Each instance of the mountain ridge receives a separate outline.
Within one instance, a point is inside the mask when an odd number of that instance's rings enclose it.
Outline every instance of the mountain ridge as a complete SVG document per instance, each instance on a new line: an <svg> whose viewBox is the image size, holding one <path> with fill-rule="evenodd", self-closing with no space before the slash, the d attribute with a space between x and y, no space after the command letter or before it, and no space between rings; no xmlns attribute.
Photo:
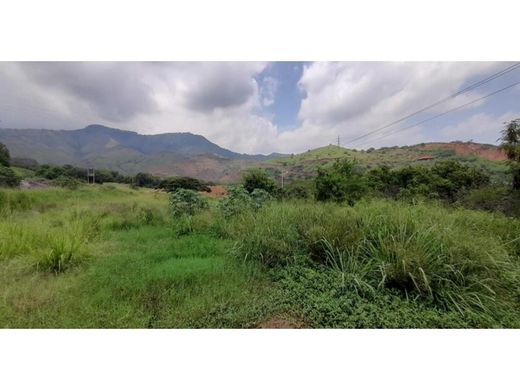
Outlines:
<svg viewBox="0 0 520 390"><path fill-rule="evenodd" d="M203 136L187 132L146 135L131 131L112 128L97 124L93 124L81 129L72 130L24 129L0 129L0 142L6 144L13 157L34 159L41 164L62 165L66 164L115 170L125 174L135 174L139 172L146 172L160 176L190 176L205 180L221 182L231 182L239 180L242 170L255 166L272 170L276 176L286 169L288 177L302 178L314 175L317 167L329 164L336 159L344 157L352 158L367 166L378 164L388 164L395 166L442 158L467 157L483 159L497 164L505 160L504 152L494 145L456 141L448 143L434 142L409 146L374 148L361 151L331 145L318 148L303 153L287 155L276 153L268 155L251 155L237 153L219 146Z"/></svg>

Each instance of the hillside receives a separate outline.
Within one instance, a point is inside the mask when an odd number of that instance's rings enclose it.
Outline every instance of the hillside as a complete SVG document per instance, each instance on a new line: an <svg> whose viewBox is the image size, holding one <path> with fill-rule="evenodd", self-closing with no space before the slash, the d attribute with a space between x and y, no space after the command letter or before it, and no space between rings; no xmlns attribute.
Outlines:
<svg viewBox="0 0 520 390"><path fill-rule="evenodd" d="M269 156L240 154L220 147L202 136L189 133L169 133L153 135L145 135L134 132L111 128L100 125L90 125L82 129L74 130L0 129L0 142L6 144L10 151L12 157L32 158L41 164L89 166L114 170L127 174L133 174L142 171L164 176L177 175L188 175L208 180L229 181L234 179L234 173L255 162L278 156L274 154Z"/></svg>
<svg viewBox="0 0 520 390"><path fill-rule="evenodd" d="M280 178L282 170L286 179L291 180L305 179L314 176L318 167L329 165L338 158L353 158L366 167L384 164L397 167L412 164L429 164L442 159L456 159L473 163L494 172L503 173L506 169L503 163L505 155L497 146L469 142L429 143L410 146L370 149L365 151L353 150L331 145L311 150L301 154L283 155L274 153L268 156L240 154L221 147L211 142L202 136L189 133L171 133L148 135L96 125L91 125L82 129L72 130L0 129L0 142L6 144L13 157L35 159L38 163L58 165L69 164L78 166L110 169L126 174L135 174L139 172L146 172L159 176L189 176L205 180L226 183L238 181L243 170L256 166L269 170L274 178Z"/></svg>
<svg viewBox="0 0 520 390"><path fill-rule="evenodd" d="M453 142L449 143L426 143L412 146L394 147L384 147L379 149L357 150L346 149L335 145L331 145L308 151L304 153L276 158L257 164L272 172L273 176L278 177L284 172L284 177L289 180L297 180L304 179L314 176L318 167L331 165L338 158L349 158L357 160L361 165L368 168L382 164L394 167L419 164L431 164L438 160L451 159L468 162L484 167L493 172L502 173L507 169L503 163L506 159L504 152L498 146L468 142Z"/></svg>

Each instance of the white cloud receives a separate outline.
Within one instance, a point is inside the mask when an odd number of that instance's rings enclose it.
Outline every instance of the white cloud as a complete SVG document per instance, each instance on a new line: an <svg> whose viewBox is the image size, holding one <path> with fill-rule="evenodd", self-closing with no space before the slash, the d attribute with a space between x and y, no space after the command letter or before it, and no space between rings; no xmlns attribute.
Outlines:
<svg viewBox="0 0 520 390"><path fill-rule="evenodd" d="M339 135L346 141L358 137L456 92L470 78L489 73L499 68L501 64L476 62L472 63L389 63L381 62L349 63L314 63L306 67L299 84L306 97L302 102L299 117L303 124L302 128L314 127L329 138L334 135ZM472 91L440 105L428 112L435 113L450 109L475 99L483 95ZM379 141L370 142L370 146L410 143L410 139L417 139L421 137L411 137L413 130L401 133L396 133ZM375 135L367 140L380 138ZM309 131L297 130L304 133Z"/></svg>
<svg viewBox="0 0 520 390"><path fill-rule="evenodd" d="M262 105L266 107L273 105L275 101L275 97L278 86L278 82L275 78L268 76L263 80L260 92L262 99Z"/></svg>
<svg viewBox="0 0 520 390"><path fill-rule="evenodd" d="M520 117L520 111L516 113L508 112L502 115L496 116L484 113L475 114L459 123L442 128L439 132L438 139L446 141L458 140L463 141L468 141L472 140L475 142L495 144L500 136L500 132L504 127L504 123L514 119Z"/></svg>
<svg viewBox="0 0 520 390"><path fill-rule="evenodd" d="M467 85L468 80L481 78L506 67L499 63L389 63L379 62L315 63L305 66L299 85L304 97L298 116L302 125L293 130L281 132L270 118L261 115L262 108L274 105L279 81L267 75L259 86L254 78L267 68L269 64L248 62L176 63L60 63L37 64L0 62L0 127L72 129L95 123L151 134L155 133L187 131L203 135L222 146L235 151L248 153L297 152L333 143L339 134L345 147L347 141L439 100ZM418 143L445 136L447 140L468 137L488 142L497 134L486 132L496 130L495 118L483 114L469 118L467 123L448 127L435 134L418 127L382 138L369 137L351 146L362 147ZM484 95L473 91L434 108L431 113L441 112Z"/></svg>

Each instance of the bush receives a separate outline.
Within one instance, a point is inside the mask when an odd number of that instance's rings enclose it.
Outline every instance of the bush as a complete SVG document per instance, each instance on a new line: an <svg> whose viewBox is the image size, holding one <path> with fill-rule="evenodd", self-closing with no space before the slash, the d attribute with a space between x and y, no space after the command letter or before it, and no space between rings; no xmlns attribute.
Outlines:
<svg viewBox="0 0 520 390"><path fill-rule="evenodd" d="M350 205L354 205L355 202L361 199L363 195L367 192L367 188L365 179L358 170L354 162L347 160L342 160L334 163L332 167L327 169L319 168L317 176L315 180L316 192L316 200L321 201L325 201L346 202Z"/></svg>
<svg viewBox="0 0 520 390"><path fill-rule="evenodd" d="M263 207L264 204L273 199L269 192L266 191L262 189L257 188L252 191L250 195L252 207L256 210L258 210Z"/></svg>
<svg viewBox="0 0 520 390"><path fill-rule="evenodd" d="M488 211L493 212L500 212L513 217L520 217L520 197L517 192L505 187L484 187L469 191L456 202L456 204L468 208Z"/></svg>
<svg viewBox="0 0 520 390"><path fill-rule="evenodd" d="M17 187L20 183L20 178L15 174L13 170L8 167L4 166L0 166L0 187Z"/></svg>
<svg viewBox="0 0 520 390"><path fill-rule="evenodd" d="M161 180L157 186L159 188L163 189L168 192L173 192L178 189L187 189L191 190L198 191L210 192L211 190L209 186L201 181L197 179L189 177L171 177L166 179Z"/></svg>
<svg viewBox="0 0 520 390"><path fill-rule="evenodd" d="M252 193L256 189L260 189L265 191L271 194L275 194L277 190L277 186L275 182L269 177L265 171L255 168L251 169L244 174L242 178L242 184L244 188L247 192Z"/></svg>
<svg viewBox="0 0 520 390"><path fill-rule="evenodd" d="M217 207L221 213L226 219L247 211L255 211L260 209L268 202L273 199L270 193L261 189L255 189L250 193L247 192L243 186L235 186L230 188L226 197L220 200Z"/></svg>
<svg viewBox="0 0 520 390"><path fill-rule="evenodd" d="M65 188L72 190L77 189L81 183L78 180L71 177L62 175L57 178L53 181L57 186Z"/></svg>
<svg viewBox="0 0 520 390"><path fill-rule="evenodd" d="M330 267L344 274L345 283L351 287L355 284L364 293L381 290L400 294L404 297L420 300L441 309L497 318L509 309L507 305L515 300L516 283L520 277L519 248L514 239L520 235L520 224L512 224L506 219L466 210L450 211L428 204L411 207L395 201L359 202L354 208L345 208L337 205L278 203L265 207L257 213L247 213L232 221L231 234L237 240L236 255L269 266L293 263L302 256L311 259L314 263ZM504 233L508 224L510 240Z"/></svg>
<svg viewBox="0 0 520 390"><path fill-rule="evenodd" d="M0 143L0 167L2 166L9 167L10 163L10 154L8 148L2 143Z"/></svg>
<svg viewBox="0 0 520 390"><path fill-rule="evenodd" d="M49 252L45 254L37 264L37 269L43 271L52 272L56 274L64 272L80 262L83 257L79 254L82 249L82 244L77 238L61 237L55 237L51 243Z"/></svg>
<svg viewBox="0 0 520 390"><path fill-rule="evenodd" d="M309 197L309 190L304 186L300 184L296 184L291 186L284 189L284 197L288 198L299 199L305 199Z"/></svg>
<svg viewBox="0 0 520 390"><path fill-rule="evenodd" d="M217 207L224 217L228 218L238 214L252 208L252 201L250 196L243 186L235 186L228 189L228 195L220 200Z"/></svg>
<svg viewBox="0 0 520 390"><path fill-rule="evenodd" d="M480 188L489 184L490 178L483 170L468 166L455 161L442 161L436 163L430 168L422 166L410 166L398 169L391 169L386 166L382 166L371 169L367 174L368 184L374 190L385 195L396 198L413 199L419 197L439 198L453 203L464 191L476 188Z"/></svg>
<svg viewBox="0 0 520 390"><path fill-rule="evenodd" d="M152 188L156 186L160 183L160 179L157 178L147 173L139 172L134 178L132 182L135 186L140 187L145 187Z"/></svg>
<svg viewBox="0 0 520 390"><path fill-rule="evenodd" d="M173 216L177 217L186 216L190 216L194 215L197 211L208 207L207 201L202 198L197 192L191 190L183 189L179 189L174 192L170 194L170 199L169 197L171 211Z"/></svg>

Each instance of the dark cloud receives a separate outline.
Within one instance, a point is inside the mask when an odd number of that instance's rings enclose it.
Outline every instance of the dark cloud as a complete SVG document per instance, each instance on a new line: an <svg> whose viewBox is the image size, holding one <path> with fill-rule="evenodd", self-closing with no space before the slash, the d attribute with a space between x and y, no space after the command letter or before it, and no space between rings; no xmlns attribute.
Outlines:
<svg viewBox="0 0 520 390"><path fill-rule="evenodd" d="M44 63L21 63L20 68L29 79L47 88L58 89L80 100L87 102L90 106L101 118L114 122L122 122L142 113L151 113L157 109L152 89L140 76L147 64L133 63L117 63L95 62L86 63L72 62L46 62Z"/></svg>
<svg viewBox="0 0 520 390"><path fill-rule="evenodd" d="M198 72L194 72L196 77L187 81L187 88L184 96L187 107L193 110L205 112L220 108L228 108L243 105L257 92L257 87L252 75L258 65L253 63L214 63L209 66L206 64L194 64Z"/></svg>

